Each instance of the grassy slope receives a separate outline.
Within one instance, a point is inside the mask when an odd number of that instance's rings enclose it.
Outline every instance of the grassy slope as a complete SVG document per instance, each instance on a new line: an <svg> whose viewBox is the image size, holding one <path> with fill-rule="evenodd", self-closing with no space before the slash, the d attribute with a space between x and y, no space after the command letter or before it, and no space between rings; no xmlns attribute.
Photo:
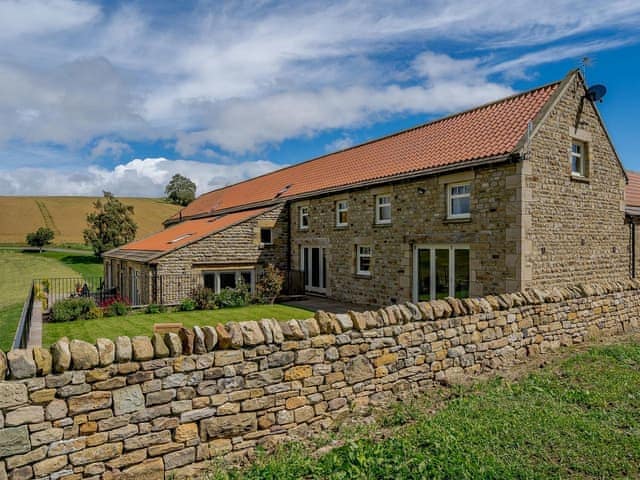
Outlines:
<svg viewBox="0 0 640 480"><path fill-rule="evenodd" d="M56 231L55 244L67 243L78 244L83 243L82 232L86 225L86 215L93 210L93 203L96 197L6 197L0 196L0 244L24 244L26 234L35 230L41 226L48 226ZM171 216L180 208L157 199L131 198L120 198L123 202L134 206L134 217L139 226L138 233L138 239L162 229L162 221ZM43 209L38 206L39 201L43 207L45 214L49 213L53 225L48 225L43 215Z"/></svg>
<svg viewBox="0 0 640 480"><path fill-rule="evenodd" d="M336 435L339 447L317 458L310 455L309 445L289 444L274 454L261 456L256 464L241 472L217 470L210 479L376 479L462 479L639 478L640 469L640 343L595 347L516 382L496 379L473 387L453 389L451 398L433 414L440 402L433 395L386 410L385 415L369 426L344 430ZM328 436L323 443L337 441Z"/></svg>
<svg viewBox="0 0 640 480"><path fill-rule="evenodd" d="M73 277L82 274L100 274L102 267L90 256L80 256L63 253L49 252L41 254L35 253L24 253L7 250L0 250L0 348L7 350L11 344L23 304L27 296L29 287L33 278L57 277Z"/></svg>
<svg viewBox="0 0 640 480"><path fill-rule="evenodd" d="M186 326L203 325L213 325L230 321L236 321L257 320L263 318L274 318L284 320L295 318L302 319L312 316L309 311L283 305L252 305L247 307L229 308L219 310L147 314L139 313L121 317L113 317L64 323L48 323L44 325L43 336L43 345L49 345L63 336L93 342L98 338L114 338L120 335L130 336L151 334L155 323L180 322Z"/></svg>

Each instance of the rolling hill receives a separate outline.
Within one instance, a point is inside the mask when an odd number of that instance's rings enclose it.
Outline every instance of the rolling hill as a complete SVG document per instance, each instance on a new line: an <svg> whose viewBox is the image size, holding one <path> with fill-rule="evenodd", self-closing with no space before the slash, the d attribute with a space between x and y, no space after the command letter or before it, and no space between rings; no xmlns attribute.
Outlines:
<svg viewBox="0 0 640 480"><path fill-rule="evenodd" d="M82 231L86 226L86 215L93 210L93 202L99 197L32 197L0 196L0 244L24 244L27 233L31 232L42 226L47 226L55 232L54 244L62 244L66 243L79 244L83 243ZM134 206L134 217L138 227L137 238L141 238L162 229L162 222L181 208L158 199L138 198L118 198L126 204Z"/></svg>

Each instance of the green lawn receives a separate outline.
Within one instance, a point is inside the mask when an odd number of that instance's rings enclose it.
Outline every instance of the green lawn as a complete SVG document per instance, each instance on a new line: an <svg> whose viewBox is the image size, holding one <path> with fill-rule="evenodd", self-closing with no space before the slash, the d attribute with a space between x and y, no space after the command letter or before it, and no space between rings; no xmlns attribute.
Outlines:
<svg viewBox="0 0 640 480"><path fill-rule="evenodd" d="M71 338L93 342L98 338L108 338L112 339L120 335L128 336L151 335L154 323L179 322L188 327L196 325L202 326L235 321L258 320L264 318L275 318L281 320L310 318L313 314L307 310L281 305L249 305L251 306L213 310L151 314L138 313L122 317L109 317L93 320L85 320L61 323L45 323L43 331L43 345L49 345L64 336Z"/></svg>
<svg viewBox="0 0 640 480"><path fill-rule="evenodd" d="M69 253L58 252L32 253L23 253L19 251L5 250L0 250L0 348L6 351L10 348L23 305L33 278L92 276L101 276L102 266L92 255L76 255Z"/></svg>
<svg viewBox="0 0 640 480"><path fill-rule="evenodd" d="M300 442L286 445L274 454L260 454L256 463L244 470L225 470L221 465L211 473L210 480L247 479L479 479L640 478L640 343L593 347L587 352L577 353L519 381L494 380L474 386L439 390L414 402L405 402L388 409L371 424L363 427L345 427L336 434L327 434L314 447ZM331 442L338 447L320 456L309 454Z"/></svg>

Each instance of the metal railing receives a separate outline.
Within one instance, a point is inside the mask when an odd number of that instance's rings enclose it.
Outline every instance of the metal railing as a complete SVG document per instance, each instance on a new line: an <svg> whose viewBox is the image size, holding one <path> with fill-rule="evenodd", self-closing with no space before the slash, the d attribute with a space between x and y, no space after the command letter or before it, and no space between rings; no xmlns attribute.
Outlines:
<svg viewBox="0 0 640 480"><path fill-rule="evenodd" d="M121 299L135 307L151 304L176 305L186 298L191 296L194 290L205 285L203 274L173 274L147 275L137 272L133 274L120 277L109 283L102 277L33 279L32 290L35 297L43 302L43 310L48 310L57 302L63 299L78 297L86 297L93 298L97 305L102 305L114 299ZM304 293L304 274L300 271L285 271L284 276L283 294L295 295Z"/></svg>
<svg viewBox="0 0 640 480"><path fill-rule="evenodd" d="M43 310L47 310L60 300L68 298L79 297L88 297L93 298L97 305L116 297L118 293L116 288L109 288L105 285L103 277L69 277L67 278L57 278L35 279L33 281L32 288L36 297L43 302Z"/></svg>
<svg viewBox="0 0 640 480"><path fill-rule="evenodd" d="M35 289L33 283L29 289L29 293L23 307L20 319L14 336L12 349L17 349L26 348L28 343L31 326L31 320L35 295Z"/></svg>

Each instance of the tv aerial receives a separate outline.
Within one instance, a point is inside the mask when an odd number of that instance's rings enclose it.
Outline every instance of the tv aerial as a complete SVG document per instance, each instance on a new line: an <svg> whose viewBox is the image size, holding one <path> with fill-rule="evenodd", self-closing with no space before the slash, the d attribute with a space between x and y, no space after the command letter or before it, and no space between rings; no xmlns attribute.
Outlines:
<svg viewBox="0 0 640 480"><path fill-rule="evenodd" d="M585 97L589 99L593 102L601 102L607 91L606 87L601 84L595 84L588 88ZM586 72L587 68L593 66L594 62L590 57L586 56L581 59L580 65L585 83L587 85L587 79Z"/></svg>

